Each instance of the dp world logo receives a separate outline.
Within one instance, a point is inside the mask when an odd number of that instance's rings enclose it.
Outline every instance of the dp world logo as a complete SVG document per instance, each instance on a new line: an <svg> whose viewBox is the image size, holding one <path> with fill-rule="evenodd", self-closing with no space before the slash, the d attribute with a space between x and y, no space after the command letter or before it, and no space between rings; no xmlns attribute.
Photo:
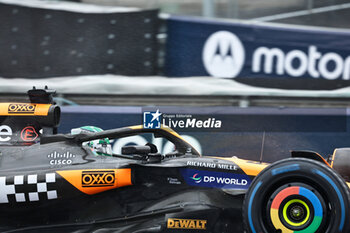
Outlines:
<svg viewBox="0 0 350 233"><path fill-rule="evenodd" d="M198 173L196 173L191 177L190 178L196 183L200 183L202 181L202 177L199 176Z"/></svg>
<svg viewBox="0 0 350 233"><path fill-rule="evenodd" d="M244 64L245 58L245 51L243 46L240 40L237 36L230 32L226 31L219 31L214 33L209 37L205 43L202 54L203 63L206 70L209 74L215 77L222 78L233 78L237 76L240 72Z"/></svg>

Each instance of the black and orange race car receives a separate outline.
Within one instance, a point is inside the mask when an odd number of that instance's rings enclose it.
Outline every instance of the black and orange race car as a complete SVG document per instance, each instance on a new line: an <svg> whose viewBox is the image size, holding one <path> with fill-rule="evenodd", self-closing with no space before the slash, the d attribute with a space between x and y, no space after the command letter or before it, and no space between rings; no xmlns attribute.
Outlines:
<svg viewBox="0 0 350 233"><path fill-rule="evenodd" d="M213 156L203 156L179 135L169 128L147 129L142 126L133 126L93 133L81 132L77 134L54 134L59 122L60 108L52 103L50 90L33 90L29 93L32 103L1 103L0 108L1 117L0 144L0 232L7 232L245 232L259 233L288 232L308 233L313 232L349 232L349 207L350 203L349 184L343 180L350 177L350 149L339 149L335 151L330 163L314 152L302 151L292 152L292 158L282 160L272 164L240 159L236 157L228 158ZM154 144L124 146L121 154L97 154L88 142L112 140L140 134L151 134L155 137L163 137L174 144L174 151L167 154L159 154Z"/></svg>

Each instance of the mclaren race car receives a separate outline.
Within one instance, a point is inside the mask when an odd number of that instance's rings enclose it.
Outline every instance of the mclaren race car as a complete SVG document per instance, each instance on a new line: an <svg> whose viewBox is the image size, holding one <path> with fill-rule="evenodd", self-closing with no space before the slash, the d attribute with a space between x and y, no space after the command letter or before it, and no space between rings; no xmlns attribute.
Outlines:
<svg viewBox="0 0 350 233"><path fill-rule="evenodd" d="M349 179L350 149L337 149L329 163L316 153L304 151L293 152L292 157L269 165L261 162L245 160L235 157L229 158L200 155L196 149L170 128L147 129L142 126L133 126L103 131L96 130L92 132L86 129L75 131L70 134L56 134L56 128L59 122L60 109L52 102L50 90L31 90L30 95L31 103L0 103L1 126L0 135L0 232L218 232L289 233L293 232L306 233L316 232L323 233L349 232L349 185L343 179ZM119 155L106 150L109 141L140 134L151 134L155 137L162 137L174 144L174 152L161 155L154 144L123 146Z"/></svg>

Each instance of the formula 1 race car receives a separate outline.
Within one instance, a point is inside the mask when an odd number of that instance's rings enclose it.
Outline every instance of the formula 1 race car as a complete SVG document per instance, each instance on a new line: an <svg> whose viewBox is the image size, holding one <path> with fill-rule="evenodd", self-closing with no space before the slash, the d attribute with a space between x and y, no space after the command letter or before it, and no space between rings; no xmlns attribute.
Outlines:
<svg viewBox="0 0 350 233"><path fill-rule="evenodd" d="M200 155L196 149L170 128L147 129L142 126L134 126L97 132L82 131L74 134L55 134L59 120L60 110L49 98L52 92L45 90L33 90L29 93L32 103L0 103L1 126L0 135L0 232L216 232L242 232L265 233L280 232L349 232L349 213L350 197L348 184L343 180L349 178L350 149L339 149L335 151L330 164L315 152L297 151L292 153L292 158L279 161L270 165L260 162L245 160L234 157L230 158L206 156ZM154 144L124 146L119 154L97 152L90 142L112 140L140 134L151 134L155 137L163 137L174 144L174 151L167 154L159 154ZM344 178L338 175L337 170Z"/></svg>

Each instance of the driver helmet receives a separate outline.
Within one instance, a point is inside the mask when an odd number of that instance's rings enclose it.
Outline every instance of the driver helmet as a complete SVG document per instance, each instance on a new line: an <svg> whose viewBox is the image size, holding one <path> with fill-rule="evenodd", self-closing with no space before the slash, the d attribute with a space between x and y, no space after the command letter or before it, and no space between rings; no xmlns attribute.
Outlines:
<svg viewBox="0 0 350 233"><path fill-rule="evenodd" d="M100 155L111 156L112 154L112 150L111 143L109 139L110 138L100 138L102 139L97 139L92 141L84 142L83 145L86 146L90 147L92 151L95 155ZM86 134L90 134L104 131L100 128L95 126L82 126L84 127L76 128L72 129L71 132L72 135L83 133Z"/></svg>

